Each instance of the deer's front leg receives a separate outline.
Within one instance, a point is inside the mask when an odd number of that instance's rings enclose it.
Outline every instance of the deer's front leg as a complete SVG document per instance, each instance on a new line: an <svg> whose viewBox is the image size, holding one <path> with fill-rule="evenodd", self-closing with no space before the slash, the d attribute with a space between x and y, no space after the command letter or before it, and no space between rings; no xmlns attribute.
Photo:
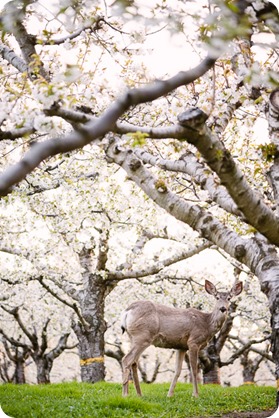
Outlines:
<svg viewBox="0 0 279 418"><path fill-rule="evenodd" d="M178 379L181 373L181 372L183 361L185 357L186 351L180 350L179 349L176 353L176 361L175 372L170 388L167 396L169 397L173 396L173 393Z"/></svg>
<svg viewBox="0 0 279 418"><path fill-rule="evenodd" d="M198 387L197 383L198 367L198 360L199 346L195 344L189 344L189 359L191 370L193 385L193 395L194 397L198 397Z"/></svg>

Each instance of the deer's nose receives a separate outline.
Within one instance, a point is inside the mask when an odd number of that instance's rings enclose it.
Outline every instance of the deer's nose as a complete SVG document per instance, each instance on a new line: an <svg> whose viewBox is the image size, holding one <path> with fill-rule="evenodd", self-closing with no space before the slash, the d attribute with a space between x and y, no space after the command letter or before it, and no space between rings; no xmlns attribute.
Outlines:
<svg viewBox="0 0 279 418"><path fill-rule="evenodd" d="M221 307L220 310L223 314L225 312L228 310L224 307Z"/></svg>

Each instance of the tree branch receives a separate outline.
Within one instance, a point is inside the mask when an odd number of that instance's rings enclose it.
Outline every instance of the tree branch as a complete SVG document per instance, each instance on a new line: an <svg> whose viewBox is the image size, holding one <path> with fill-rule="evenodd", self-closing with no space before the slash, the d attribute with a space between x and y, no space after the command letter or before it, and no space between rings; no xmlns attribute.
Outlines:
<svg viewBox="0 0 279 418"><path fill-rule="evenodd" d="M38 344L37 338L35 334L31 334L23 323L21 318L19 314L19 307L12 309L11 310L2 305L1 304L1 308L8 313L14 317L19 326L23 332L34 346L35 343L35 345Z"/></svg>
<svg viewBox="0 0 279 418"><path fill-rule="evenodd" d="M23 60L15 54L13 50L7 47L2 44L0 44L0 53L3 59L4 59L10 63L11 65L22 73L25 73L29 75L29 68L25 61ZM2 135L1 138L2 140Z"/></svg>
<svg viewBox="0 0 279 418"><path fill-rule="evenodd" d="M77 304L75 303L70 303L64 299L62 298L45 283L42 276L38 276L40 277L36 277L36 281L37 279L41 285L54 297L62 303L67 306L71 308L76 314L84 328L87 329L87 324L84 319L78 308Z"/></svg>
<svg viewBox="0 0 279 418"><path fill-rule="evenodd" d="M253 339L246 343L245 343L237 338L243 345L240 349L236 350L234 354L226 361L222 361L221 364L222 367L225 366L232 364L236 359L240 357L241 353L242 354L254 344L259 344L267 340L268 339L270 339L270 336L266 336L259 340ZM234 338L231 336L229 336L229 338Z"/></svg>
<svg viewBox="0 0 279 418"><path fill-rule="evenodd" d="M200 245L189 250L189 249L182 251L178 254L175 254L171 257L165 259L144 268L136 270L122 271L116 271L112 272L112 271L108 272L107 279L109 281L118 281L135 278L140 278L156 274L166 267L183 260L190 258L195 255L198 254L208 248L213 244L208 241Z"/></svg>
<svg viewBox="0 0 279 418"><path fill-rule="evenodd" d="M68 349L67 345L67 341L70 334L70 332L68 332L61 336L56 346L50 351L46 354L47 359L53 362L64 350Z"/></svg>
<svg viewBox="0 0 279 418"><path fill-rule="evenodd" d="M131 89L125 94L113 103L103 114L103 115L88 123L84 126L81 132L76 131L66 136L54 138L35 144L23 157L20 161L6 170L0 177L0 195L5 195L11 191L11 187L25 178L27 174L33 171L42 161L51 156L81 148L97 139L101 138L107 133L113 130L117 121L131 106L135 106L142 103L152 101L171 92L180 86L188 84L205 74L214 64L216 58L206 57L198 66L191 70L187 71L182 71L173 77L166 80L157 81L150 85L140 88Z"/></svg>
<svg viewBox="0 0 279 418"><path fill-rule="evenodd" d="M225 187L216 183L216 180L213 175L209 173L209 169L201 162L196 157L192 152L187 150L180 158L178 161L169 160L158 156L154 156L144 150L136 149L135 154L145 163L160 167L165 170L188 174L192 178L194 179L196 183L200 185L202 189L207 190L211 199L227 212L240 217L243 217L232 198L228 193Z"/></svg>

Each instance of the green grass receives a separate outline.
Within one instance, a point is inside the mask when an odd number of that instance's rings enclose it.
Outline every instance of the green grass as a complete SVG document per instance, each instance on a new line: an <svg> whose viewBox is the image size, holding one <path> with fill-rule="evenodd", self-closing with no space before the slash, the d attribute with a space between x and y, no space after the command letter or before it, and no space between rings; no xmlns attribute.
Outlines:
<svg viewBox="0 0 279 418"><path fill-rule="evenodd" d="M213 385L200 386L200 396L197 400L191 396L193 386L186 384L178 384L173 398L166 398L169 384L162 384L142 385L143 394L142 398L137 397L131 384L128 398L121 398L121 385L101 382L93 385L82 383L71 383L44 385L0 385L0 404L4 412L8 415L15 418L75 418L132 417L151 418L155 417L168 418L206 417L211 416L217 417L230 412L274 410L275 406L276 390L271 387L244 386L236 388L225 388Z"/></svg>

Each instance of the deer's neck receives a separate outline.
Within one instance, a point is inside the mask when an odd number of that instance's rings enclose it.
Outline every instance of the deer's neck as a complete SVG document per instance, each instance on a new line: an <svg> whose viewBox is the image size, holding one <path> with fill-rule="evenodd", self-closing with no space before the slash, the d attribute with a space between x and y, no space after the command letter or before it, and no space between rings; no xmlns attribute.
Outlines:
<svg viewBox="0 0 279 418"><path fill-rule="evenodd" d="M217 333L222 327L224 323L227 316L227 314L225 313L223 313L218 309L214 310L213 311L210 315L210 324L209 326L212 333L213 334Z"/></svg>

